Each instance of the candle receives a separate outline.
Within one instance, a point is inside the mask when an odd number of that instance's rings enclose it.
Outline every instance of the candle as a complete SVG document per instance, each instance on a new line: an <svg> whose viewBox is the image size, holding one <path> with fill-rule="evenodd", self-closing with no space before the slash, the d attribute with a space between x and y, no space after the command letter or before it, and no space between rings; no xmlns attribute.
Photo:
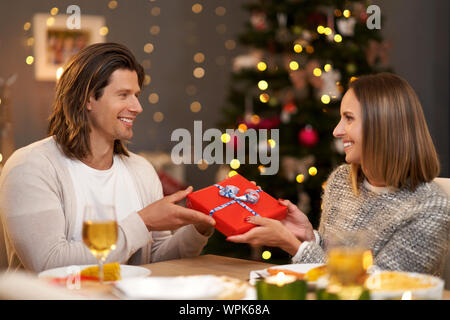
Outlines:
<svg viewBox="0 0 450 320"><path fill-rule="evenodd" d="M257 294L258 300L305 300L306 296L307 288L306 282L303 280L298 280L297 277L291 275L287 275L280 271L277 275L271 276L257 282L256 284Z"/></svg>

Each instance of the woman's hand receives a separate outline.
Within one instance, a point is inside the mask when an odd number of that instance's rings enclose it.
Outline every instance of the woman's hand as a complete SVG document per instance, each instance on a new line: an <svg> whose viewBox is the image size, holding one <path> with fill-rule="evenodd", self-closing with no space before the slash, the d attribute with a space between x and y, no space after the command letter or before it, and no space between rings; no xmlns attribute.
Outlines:
<svg viewBox="0 0 450 320"><path fill-rule="evenodd" d="M315 241L315 237L314 235L313 228L307 217L303 212L298 209L298 207L293 204L288 200L279 199L279 203L286 206L288 210L286 218L282 220L282 224L296 236L297 238L303 242L306 241Z"/></svg>
<svg viewBox="0 0 450 320"><path fill-rule="evenodd" d="M253 246L264 246L278 247L292 255L296 254L301 243L293 233L279 221L277 220L255 216L250 216L245 221L258 225L247 232L243 234L228 237L226 240L237 243L247 243Z"/></svg>

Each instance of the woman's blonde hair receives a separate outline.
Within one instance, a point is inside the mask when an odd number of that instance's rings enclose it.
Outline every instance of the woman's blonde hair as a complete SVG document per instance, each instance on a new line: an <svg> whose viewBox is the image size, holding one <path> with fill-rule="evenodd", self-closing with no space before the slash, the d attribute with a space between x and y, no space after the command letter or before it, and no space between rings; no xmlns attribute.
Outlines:
<svg viewBox="0 0 450 320"><path fill-rule="evenodd" d="M381 73L374 75L361 76L349 85L355 94L361 106L362 116L362 143L361 166L352 164L351 177L354 191L357 192L358 177L365 174L385 182L386 186L398 188L407 186L414 191L418 185L424 182L430 182L439 174L440 168L439 160L424 116L421 104L416 94L408 82L396 75L388 73Z"/></svg>

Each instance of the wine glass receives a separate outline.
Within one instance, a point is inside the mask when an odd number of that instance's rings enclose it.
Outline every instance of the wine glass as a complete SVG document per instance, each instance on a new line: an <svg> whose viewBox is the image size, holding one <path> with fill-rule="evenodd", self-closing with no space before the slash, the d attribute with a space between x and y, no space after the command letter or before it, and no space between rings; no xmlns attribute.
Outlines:
<svg viewBox="0 0 450 320"><path fill-rule="evenodd" d="M103 283L104 276L103 267L103 263L111 250L115 249L118 236L118 227L115 209L115 207L110 205L94 205L92 206L86 206L84 210L82 233L83 242L97 259L99 268L99 282Z"/></svg>
<svg viewBox="0 0 450 320"><path fill-rule="evenodd" d="M367 236L364 232L358 231L350 231L332 235L327 240L326 248L327 254L327 267L329 275L329 279L327 288L327 292L337 295L339 299L348 300L356 300L360 298L365 289L365 281L367 277L367 271L373 262L372 252L368 247L368 241Z"/></svg>

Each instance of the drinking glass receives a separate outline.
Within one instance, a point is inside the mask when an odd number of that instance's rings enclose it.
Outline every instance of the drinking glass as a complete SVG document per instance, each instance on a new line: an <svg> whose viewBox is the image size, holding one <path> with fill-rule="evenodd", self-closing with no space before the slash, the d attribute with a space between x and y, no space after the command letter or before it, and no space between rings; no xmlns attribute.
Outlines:
<svg viewBox="0 0 450 320"><path fill-rule="evenodd" d="M99 266L99 282L102 283L104 278L103 263L111 250L115 249L118 236L118 227L115 209L115 206L105 205L95 205L93 206L86 206L84 212L82 232L82 237L84 243L96 258Z"/></svg>
<svg viewBox="0 0 450 320"><path fill-rule="evenodd" d="M364 284L367 277L367 269L372 265L373 261L372 252L368 248L368 243L366 238L364 232L343 232L328 238L327 249L327 266L329 274L329 279L327 287L327 292L336 295L339 299L346 300L355 300L359 299L365 290Z"/></svg>

